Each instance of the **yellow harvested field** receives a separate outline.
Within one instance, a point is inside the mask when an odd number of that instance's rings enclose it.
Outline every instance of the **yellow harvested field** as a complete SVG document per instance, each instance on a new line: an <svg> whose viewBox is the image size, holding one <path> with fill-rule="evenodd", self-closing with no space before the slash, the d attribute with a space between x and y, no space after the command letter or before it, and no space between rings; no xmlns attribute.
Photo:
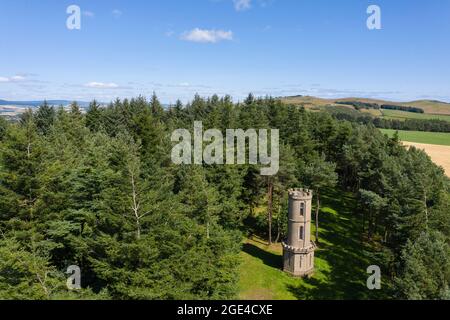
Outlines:
<svg viewBox="0 0 450 320"><path fill-rule="evenodd" d="M450 177L450 146L434 145L430 144L426 144L407 142L404 141L403 144L407 146L413 146L426 152L436 164L443 167L446 173L446 175Z"/></svg>

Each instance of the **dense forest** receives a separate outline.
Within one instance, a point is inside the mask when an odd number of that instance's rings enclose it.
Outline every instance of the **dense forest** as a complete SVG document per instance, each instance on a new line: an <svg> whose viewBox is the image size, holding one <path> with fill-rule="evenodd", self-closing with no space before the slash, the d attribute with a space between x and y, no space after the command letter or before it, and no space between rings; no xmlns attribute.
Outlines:
<svg viewBox="0 0 450 320"><path fill-rule="evenodd" d="M185 106L180 101L164 109L154 94L149 102L141 97L130 100L116 101L104 108L94 101L84 114L74 102L69 110L42 105L37 111L25 113L18 123L0 122L0 299L231 299L237 297L239 254L244 236L251 232L258 232L270 242L281 241L286 234L287 190L291 187L308 187L314 190L316 223L320 222L320 194L330 188L352 192L358 200L353 217L361 223L361 241L367 242L373 263L380 265L392 284L391 298L408 299L450 299L450 205L449 180L423 151L403 148L396 137L388 138L371 124L364 125L335 118L326 112L309 112L298 106L286 105L275 99L249 97L241 103L234 103L230 96L203 98L197 96ZM174 165L171 161L171 133L178 128L192 129L195 120L203 122L204 128L216 128L224 131L229 128L275 128L280 130L280 170L276 176L263 177L256 165ZM82 273L82 290L69 291L66 286L66 268L71 265L80 266ZM267 213L262 220L252 219L254 211L262 206Z"/></svg>

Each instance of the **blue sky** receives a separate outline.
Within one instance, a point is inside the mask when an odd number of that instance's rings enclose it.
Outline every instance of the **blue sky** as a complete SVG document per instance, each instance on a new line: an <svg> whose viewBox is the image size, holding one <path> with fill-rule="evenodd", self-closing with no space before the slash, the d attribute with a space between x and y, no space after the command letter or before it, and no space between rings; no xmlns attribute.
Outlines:
<svg viewBox="0 0 450 320"><path fill-rule="evenodd" d="M292 95L297 94L333 97L362 96L397 100L434 99L450 101L450 0L444 0L341 0L127 0L0 0L0 99L19 100L41 99L98 100L107 102L116 97L148 96L155 90L165 104L173 102L178 98L187 101L196 93L203 95L230 94L237 100L252 92L258 95ZM382 30L369 30L366 25L367 7L373 3L381 8ZM66 28L67 7L74 4L81 8L81 30L70 30Z"/></svg>

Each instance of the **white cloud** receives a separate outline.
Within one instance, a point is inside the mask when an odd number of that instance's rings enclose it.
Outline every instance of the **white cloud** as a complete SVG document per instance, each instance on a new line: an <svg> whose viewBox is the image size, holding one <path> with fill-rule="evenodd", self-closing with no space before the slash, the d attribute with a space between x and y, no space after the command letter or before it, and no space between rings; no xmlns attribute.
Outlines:
<svg viewBox="0 0 450 320"><path fill-rule="evenodd" d="M113 83L112 83L92 82L85 84L84 86L88 88L103 89L116 89L120 87L117 84Z"/></svg>
<svg viewBox="0 0 450 320"><path fill-rule="evenodd" d="M116 18L120 18L122 16L123 12L121 10L115 9L112 11L112 15Z"/></svg>
<svg viewBox="0 0 450 320"><path fill-rule="evenodd" d="M223 40L233 40L233 35L232 31L216 30L208 30L196 28L186 32L182 34L181 39L187 41L197 42L202 43L216 43Z"/></svg>
<svg viewBox="0 0 450 320"><path fill-rule="evenodd" d="M0 82L3 83L17 82L21 82L27 80L25 76L20 75L16 75L11 77L6 77L0 76Z"/></svg>
<svg viewBox="0 0 450 320"><path fill-rule="evenodd" d="M233 0L235 9L237 11L243 11L247 10L251 8L251 0Z"/></svg>

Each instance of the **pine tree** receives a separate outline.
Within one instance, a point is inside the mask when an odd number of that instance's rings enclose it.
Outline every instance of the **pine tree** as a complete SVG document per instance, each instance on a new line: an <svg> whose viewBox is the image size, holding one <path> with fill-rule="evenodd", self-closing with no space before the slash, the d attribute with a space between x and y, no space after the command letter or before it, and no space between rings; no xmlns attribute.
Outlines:
<svg viewBox="0 0 450 320"><path fill-rule="evenodd" d="M90 130L94 132L98 132L102 127L102 110L100 109L100 105L98 104L96 100L95 100L91 102L87 111L86 118L86 125Z"/></svg>
<svg viewBox="0 0 450 320"><path fill-rule="evenodd" d="M34 121L36 125L38 132L45 135L49 133L49 131L53 124L56 115L55 110L54 108L47 103L47 101L43 101L45 102L39 107L37 111L34 115Z"/></svg>
<svg viewBox="0 0 450 320"><path fill-rule="evenodd" d="M161 118L164 112L164 110L155 92L153 92L150 102L150 106L152 115L156 118L159 119Z"/></svg>
<svg viewBox="0 0 450 320"><path fill-rule="evenodd" d="M424 233L414 242L409 240L403 251L402 257L403 263L403 269L401 275L396 278L397 285L400 290L400 297L403 298L416 300L443 299L448 298L448 294L450 289L450 248L443 235L438 232L432 232L428 233Z"/></svg>
<svg viewBox="0 0 450 320"><path fill-rule="evenodd" d="M324 188L333 187L337 184L336 164L326 161L325 155L322 154L322 156L318 157L310 164L305 168L303 178L309 187L313 189L316 200L316 211L315 215L316 233L316 242L319 243L319 223L320 201L320 193Z"/></svg>
<svg viewBox="0 0 450 320"><path fill-rule="evenodd" d="M2 117L0 117L0 142L2 141L6 132L8 126L8 122Z"/></svg>

